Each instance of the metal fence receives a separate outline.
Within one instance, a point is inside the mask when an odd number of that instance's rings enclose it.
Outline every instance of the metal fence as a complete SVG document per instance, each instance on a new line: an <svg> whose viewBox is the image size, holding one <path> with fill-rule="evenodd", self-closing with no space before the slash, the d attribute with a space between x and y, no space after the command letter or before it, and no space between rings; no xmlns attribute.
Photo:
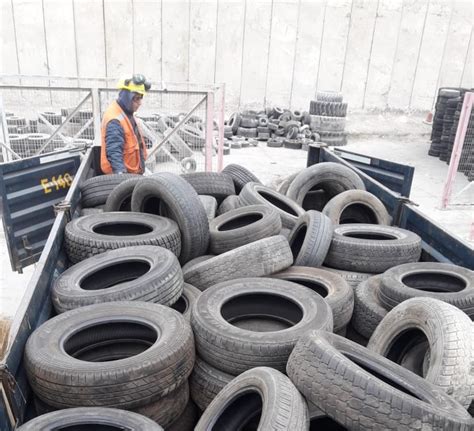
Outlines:
<svg viewBox="0 0 474 431"><path fill-rule="evenodd" d="M94 80L54 77L9 77L7 85L0 76L0 141L4 161L37 155L73 146L100 145L100 125L102 116L107 107L117 96L117 91L112 84L118 81L109 79ZM166 171L179 173L191 171L220 170L223 164L223 140L225 89L223 85L200 85L188 83L153 84L136 116L143 132L148 151L147 167L150 172ZM36 80L41 81L41 85L31 85Z"/></svg>

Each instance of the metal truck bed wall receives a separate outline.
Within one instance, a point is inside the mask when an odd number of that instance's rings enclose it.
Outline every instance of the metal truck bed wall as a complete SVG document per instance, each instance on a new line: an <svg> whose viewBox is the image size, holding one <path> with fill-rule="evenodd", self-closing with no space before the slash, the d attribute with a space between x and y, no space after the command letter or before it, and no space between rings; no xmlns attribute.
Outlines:
<svg viewBox="0 0 474 431"><path fill-rule="evenodd" d="M66 267L66 256L62 246L64 228L70 215L66 212L61 212L56 218L42 254L11 327L10 342L4 358L0 363L0 379L2 396L0 400L0 429L5 431L14 429L14 423L21 423L34 415L34 408L31 401L31 391L28 384L23 363L23 354L26 342L31 332L51 316L53 311L50 303L49 290L52 282ZM368 162L366 157L351 153L352 161L359 156L357 163L367 162L370 166L354 167L348 159L318 146L313 146L308 153L308 165L324 161L330 161L343 164L353 169L362 177L367 189L384 202L393 218L395 224L412 230L422 236L425 259L457 263L472 269L474 264L473 252L468 246L450 235L438 225L425 217L404 198L399 192L409 195L413 168L373 158ZM71 210L74 214L79 206L79 183L94 174L94 152L92 148L86 155L65 199L70 203ZM370 175L375 173L379 181L375 181Z"/></svg>

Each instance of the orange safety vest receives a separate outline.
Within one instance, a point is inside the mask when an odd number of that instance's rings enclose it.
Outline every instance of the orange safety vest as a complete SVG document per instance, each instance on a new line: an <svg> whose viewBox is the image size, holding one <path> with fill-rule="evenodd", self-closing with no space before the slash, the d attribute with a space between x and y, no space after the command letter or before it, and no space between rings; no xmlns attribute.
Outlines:
<svg viewBox="0 0 474 431"><path fill-rule="evenodd" d="M129 119L120 106L115 100L106 110L103 117L101 131L101 158L100 162L101 168L104 174L112 174L113 172L112 167L106 155L106 144L105 137L107 124L112 120L118 120L120 123L124 131L125 138L123 152L123 161L128 173L138 174L143 173L140 163L140 145L137 136L135 135L133 127ZM144 158L146 161L147 152L143 137L139 130L139 137L143 151Z"/></svg>

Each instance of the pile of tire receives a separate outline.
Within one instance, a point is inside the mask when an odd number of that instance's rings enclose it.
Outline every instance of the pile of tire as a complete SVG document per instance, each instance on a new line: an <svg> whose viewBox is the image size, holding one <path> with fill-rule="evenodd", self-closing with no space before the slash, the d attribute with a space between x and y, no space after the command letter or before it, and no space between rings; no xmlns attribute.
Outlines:
<svg viewBox="0 0 474 431"><path fill-rule="evenodd" d="M474 279L472 271L452 265L420 262L421 240L416 234L390 225L391 219L382 202L365 190L364 183L353 170L334 163L322 163L302 170L286 182L284 193L263 185L255 175L240 165L228 165L221 173L157 174L151 176L113 175L91 178L81 185L81 206L92 213L74 218L65 227L65 250L71 265L55 279L50 292L56 315L33 332L26 345L25 365L39 416L19 429L38 429L45 424L77 425L82 423L121 426L142 422L142 429L191 430L271 430L347 429L351 430L472 429L473 421L467 410L474 396L474 381L471 370L473 353Z"/></svg>
<svg viewBox="0 0 474 431"><path fill-rule="evenodd" d="M316 100L310 101L310 126L311 130L319 134L320 140L330 146L342 146L347 144L347 135L345 131L347 108L347 103L343 102L343 94L336 92L317 92Z"/></svg>

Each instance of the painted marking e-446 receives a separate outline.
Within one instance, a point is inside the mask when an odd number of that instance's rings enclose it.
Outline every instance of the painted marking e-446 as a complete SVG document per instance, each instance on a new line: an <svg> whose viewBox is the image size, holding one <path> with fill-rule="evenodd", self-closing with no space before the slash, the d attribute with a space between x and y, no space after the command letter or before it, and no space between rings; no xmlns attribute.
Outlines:
<svg viewBox="0 0 474 431"><path fill-rule="evenodd" d="M54 176L50 179L46 178L41 179L40 182L44 192L46 194L50 193L61 188L69 188L71 185L73 180L73 176L66 172L67 173L61 174L58 177Z"/></svg>

